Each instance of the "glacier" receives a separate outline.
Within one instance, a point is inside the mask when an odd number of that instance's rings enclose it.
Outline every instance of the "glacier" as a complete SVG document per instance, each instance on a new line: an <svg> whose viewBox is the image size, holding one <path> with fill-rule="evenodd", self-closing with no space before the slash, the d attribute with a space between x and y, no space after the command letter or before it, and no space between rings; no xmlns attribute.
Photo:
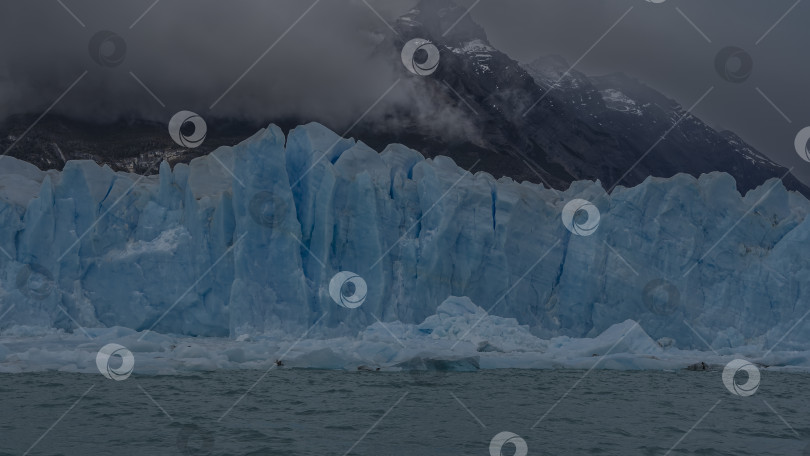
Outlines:
<svg viewBox="0 0 810 456"><path fill-rule="evenodd" d="M274 124L239 144L173 167L160 162L158 175L142 176L113 171L89 161L69 161L62 171L45 171L7 156L0 163L0 370L23 370L38 357L80 370L93 366L92 359L64 347L87 347L87 337L129 342L133 352L152 353L157 361L187 345L186 365L208 368L264 365L273 348L290 350L302 366L345 368L359 363L386 366L439 353L477 359L481 367L590 367L593 354L607 355L603 367L664 368L691 359L718 360L737 353L764 357L762 363L809 366L810 339L810 261L805 254L810 230L810 201L773 179L741 196L727 173L649 179L632 188L618 187L609 195L599 182L577 181L564 191L462 169L446 156L429 159L402 145L392 144L379 153L362 142L343 138L318 123L297 127L286 135ZM357 309L338 306L329 294L329 281L340 271L354 271L368 285L364 302ZM578 198L594 204L600 216L598 228L586 237L565 228L560 216L566 204ZM206 360L199 352L207 343L222 347ZM154 360L153 372L169 369ZM63 355L45 356L46 346Z"/></svg>

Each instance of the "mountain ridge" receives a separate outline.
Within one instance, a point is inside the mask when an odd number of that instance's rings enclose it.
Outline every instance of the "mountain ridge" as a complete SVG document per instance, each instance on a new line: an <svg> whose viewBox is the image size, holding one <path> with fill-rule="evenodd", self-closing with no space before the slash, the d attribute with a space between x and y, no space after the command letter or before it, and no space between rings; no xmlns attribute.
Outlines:
<svg viewBox="0 0 810 456"><path fill-rule="evenodd" d="M570 67L563 57L551 56L520 64L490 45L485 30L451 0L424 1L396 20L393 26L400 36L389 36L378 47L399 69L401 76L415 78L438 105L452 106L476 129L476 137L450 137L420 129L419 112L396 112L396 126L361 121L350 133L379 151L389 144L401 143L421 152L425 157L450 156L463 168L486 171L494 176L538 182L561 191L578 180L599 180L608 188L637 185L649 176L669 177L682 172L695 176L719 170L733 175L742 194L773 177L783 177L786 187L810 196L809 187L733 133L713 129L665 95L624 73L590 77ZM261 122L232 119L209 119L209 133L203 146L189 150L172 143L162 123L137 120L104 125L90 124L50 115L11 150L11 154L44 168L61 168L68 159L92 159L117 169L143 173L155 173L155 163L166 157L171 164L182 163L248 137L262 126L273 122L288 130L311 119L267 119ZM441 59L436 73L423 78L410 74L399 63L398 49L410 38L430 39L440 49ZM0 125L0 148L8 148L30 123L34 116L17 116Z"/></svg>

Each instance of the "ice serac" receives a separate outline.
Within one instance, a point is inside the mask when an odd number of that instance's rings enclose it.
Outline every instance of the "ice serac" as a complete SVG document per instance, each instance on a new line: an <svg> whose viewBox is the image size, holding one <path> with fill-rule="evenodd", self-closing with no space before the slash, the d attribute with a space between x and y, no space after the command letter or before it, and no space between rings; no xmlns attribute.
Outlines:
<svg viewBox="0 0 810 456"><path fill-rule="evenodd" d="M146 177L116 172L87 161L68 162L63 172L42 172L12 158L0 158L0 314L0 329L15 326L59 328L72 332L82 327L120 327L186 335L243 337L264 334L299 335L320 320L309 334L319 337L353 336L380 323L411 325L437 339L463 338L486 351L517 348L499 347L489 317L513 320L516 340L592 337L631 319L654 339L672 338L678 347L706 349L701 337L716 349L749 345L787 349L810 347L810 287L810 260L805 253L810 238L809 201L772 179L742 197L727 173L649 179L634 188L618 188L609 196L598 182L577 181L565 192L463 170L447 157L428 159L401 145L390 145L380 154L363 143L341 137L317 123L293 129L287 137L274 125L236 146L221 148L186 165L161 164L159 175ZM358 309L337 307L328 294L329 279L339 271L354 271L368 283L368 296ZM602 214L599 227L592 236L578 236L565 229L560 216L564 204L576 198L592 201Z"/></svg>

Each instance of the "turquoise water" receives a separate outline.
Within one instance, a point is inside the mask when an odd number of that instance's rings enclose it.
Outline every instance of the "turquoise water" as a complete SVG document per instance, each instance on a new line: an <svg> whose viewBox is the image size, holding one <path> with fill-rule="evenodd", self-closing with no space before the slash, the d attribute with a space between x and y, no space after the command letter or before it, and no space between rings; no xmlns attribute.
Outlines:
<svg viewBox="0 0 810 456"><path fill-rule="evenodd" d="M489 455L490 440L501 431L510 431L526 442L529 455L663 455L677 444L670 454L735 455L805 455L810 441L810 375L763 372L759 390L751 397L734 396L723 385L720 372L653 372L504 370L464 373L413 374L282 369L267 373L260 371L224 371L182 376L133 376L123 381L109 380L100 375L56 373L0 374L0 454L69 455L109 454L124 455L364 455ZM512 455L515 447L507 443L501 454Z"/></svg>

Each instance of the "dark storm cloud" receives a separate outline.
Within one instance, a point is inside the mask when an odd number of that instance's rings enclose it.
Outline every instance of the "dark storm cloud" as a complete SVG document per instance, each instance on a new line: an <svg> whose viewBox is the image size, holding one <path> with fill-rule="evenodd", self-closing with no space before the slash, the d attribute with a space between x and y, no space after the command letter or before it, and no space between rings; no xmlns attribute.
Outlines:
<svg viewBox="0 0 810 456"><path fill-rule="evenodd" d="M114 121L121 117L144 117L165 122L177 110L188 109L208 117L231 117L261 120L291 118L322 121L339 130L349 126L395 84L398 78L403 78L368 114L373 120L406 105L426 127L468 135L464 114L456 107L433 105L421 78L403 76L392 31L362 1L344 0L301 1L297 0L254 1L163 0L135 23L153 2L113 2L65 0L68 11L55 2L4 2L0 46L3 57L0 84L0 116L18 112L41 112L86 70L88 74L58 103L54 111L85 119ZM98 65L89 49L97 32L107 30L119 35L126 44L126 54L121 65ZM393 18L409 9L414 2L388 3L377 10Z"/></svg>
<svg viewBox="0 0 810 456"><path fill-rule="evenodd" d="M83 27L56 2L3 2L0 25L0 116L15 112L42 112L86 69L88 73L57 106L56 111L79 117L113 120L126 115L166 120L179 109L192 109L204 116L270 119L288 116L325 122L337 128L347 127L401 76L391 31L361 0L321 0L214 108L209 108L312 3L307 0L237 1L162 0L131 29L132 24L152 4L152 0L121 2L62 0L87 27ZM767 155L787 166L796 166L794 173L810 182L810 165L800 160L792 145L797 131L810 124L807 84L810 68L805 48L810 41L807 25L810 4L801 3L762 39L766 32L794 4L794 0L667 0L660 4L641 0L481 0L471 11L472 18L484 26L493 45L524 63L542 55L560 54L573 64L630 7L634 8L576 67L587 73L626 72L689 107L710 87L716 87L694 112L716 127L735 131ZM368 116L378 120L404 105L415 111L427 128L469 134L465 113L456 107L436 106L418 77L406 77ZM722 48L732 45L748 50L754 61L753 75L741 85L723 81L715 71L714 57ZM122 65L106 69L93 62L87 48L92 36L100 30L111 30L125 39L128 50ZM389 22L412 7L417 0L368 0ZM167 106L163 108L132 78L133 73ZM792 122L787 121L761 94L765 94Z"/></svg>

